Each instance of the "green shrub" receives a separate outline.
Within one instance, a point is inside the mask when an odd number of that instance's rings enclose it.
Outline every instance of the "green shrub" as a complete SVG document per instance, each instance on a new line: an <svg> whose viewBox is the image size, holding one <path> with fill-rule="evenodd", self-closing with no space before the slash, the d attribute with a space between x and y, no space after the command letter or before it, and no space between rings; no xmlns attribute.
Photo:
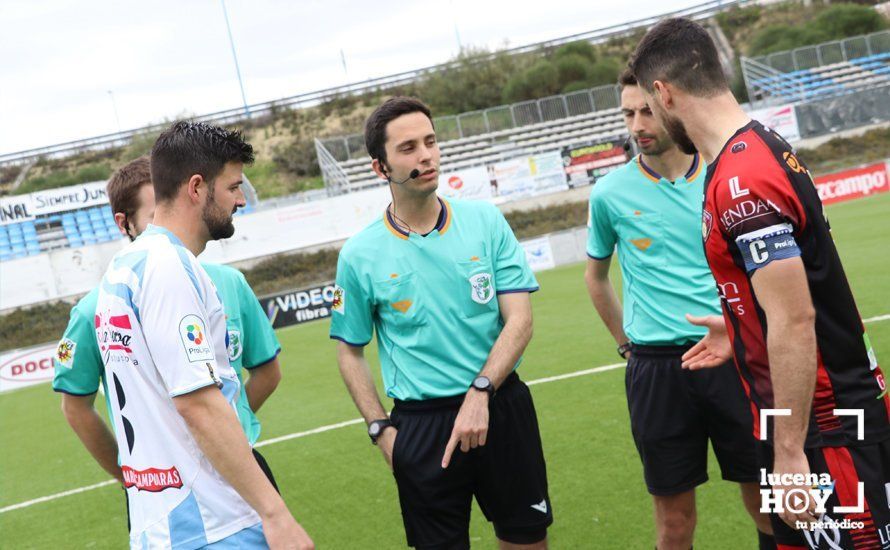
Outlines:
<svg viewBox="0 0 890 550"><path fill-rule="evenodd" d="M558 77L560 83L569 83L588 80L592 64L589 59L577 54L567 54L557 58L555 61Z"/></svg>
<svg viewBox="0 0 890 550"><path fill-rule="evenodd" d="M582 40L565 44L559 47L553 55L557 59L568 56L578 56L592 63L596 61L598 56L596 47L587 41Z"/></svg>
<svg viewBox="0 0 890 550"><path fill-rule="evenodd" d="M878 31L888 27L888 21L871 7L849 4L836 4L821 10L811 21L801 20L795 25L773 24L766 26L753 35L748 46L749 55L764 55L820 43Z"/></svg>
<svg viewBox="0 0 890 550"><path fill-rule="evenodd" d="M871 7L851 4L837 4L829 7L817 15L813 23L816 26L828 36L828 40L840 39L852 36L871 33L888 28L888 21Z"/></svg>

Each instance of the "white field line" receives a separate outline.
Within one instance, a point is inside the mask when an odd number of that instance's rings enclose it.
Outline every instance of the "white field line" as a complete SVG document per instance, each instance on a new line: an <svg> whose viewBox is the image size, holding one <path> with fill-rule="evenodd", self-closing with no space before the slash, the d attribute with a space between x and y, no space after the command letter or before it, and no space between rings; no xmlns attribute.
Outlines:
<svg viewBox="0 0 890 550"><path fill-rule="evenodd" d="M37 504L96 489L116 483L114 478L106 481L30 500L0 508L0 514L15 510L25 508ZM353 425L363 423L362 417L349 420L305 431L289 434L257 443L254 447L261 447L325 432ZM529 386L557 381L608 371L624 367L625 363L617 363L573 372L560 375L531 380L525 383ZM890 313L862 320L866 323L870 323L890 320Z"/></svg>

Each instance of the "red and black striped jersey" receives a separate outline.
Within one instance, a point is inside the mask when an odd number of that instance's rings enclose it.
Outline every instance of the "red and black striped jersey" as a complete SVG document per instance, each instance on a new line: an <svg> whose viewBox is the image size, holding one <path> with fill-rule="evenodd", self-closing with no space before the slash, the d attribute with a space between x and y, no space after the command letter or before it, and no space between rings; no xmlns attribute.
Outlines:
<svg viewBox="0 0 890 550"><path fill-rule="evenodd" d="M755 437L760 437L760 409L775 408L767 348L767 320L750 283L753 272L776 260L800 256L804 265L816 315L817 377L806 447L862 445L857 436L857 416L835 415L835 409L860 409L864 415L864 442L873 443L890 437L890 396L868 340L810 174L784 139L754 120L735 133L709 168L706 176L702 233L707 259L716 280L736 362L745 390L752 402Z"/></svg>

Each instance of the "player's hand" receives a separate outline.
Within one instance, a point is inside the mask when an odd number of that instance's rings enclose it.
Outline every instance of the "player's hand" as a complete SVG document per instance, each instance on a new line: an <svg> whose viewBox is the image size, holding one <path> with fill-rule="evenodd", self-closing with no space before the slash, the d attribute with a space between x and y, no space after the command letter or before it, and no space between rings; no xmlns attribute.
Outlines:
<svg viewBox="0 0 890 550"><path fill-rule="evenodd" d="M393 425L388 428L384 429L377 439L377 444L391 470L393 467L393 455L394 445L398 431Z"/></svg>
<svg viewBox="0 0 890 550"><path fill-rule="evenodd" d="M308 534L294 518L287 509L282 506L283 510L278 513L262 518L262 529L270 550L314 550L315 546Z"/></svg>
<svg viewBox="0 0 890 550"><path fill-rule="evenodd" d="M809 495L813 487L806 485L774 485L773 489L783 490L785 495L795 489L805 491L807 508L798 513L793 512L786 507L783 512L778 514L783 521L794 529L799 529L797 522L804 522L808 524L817 520L816 503ZM802 474L806 477L810 472L810 466L802 448L794 451L782 451L776 446L775 453L773 473L778 475L787 474Z"/></svg>
<svg viewBox="0 0 890 550"><path fill-rule="evenodd" d="M486 392L470 389L466 395L455 421L451 436L446 446L442 462L442 468L447 468L458 445L464 453L471 449L480 446L484 446L486 442L489 422L489 394Z"/></svg>
<svg viewBox="0 0 890 550"><path fill-rule="evenodd" d="M715 315L697 317L686 314L686 318L689 323L707 328L708 332L703 338L682 356L682 368L691 370L695 370L720 366L732 358L732 349L723 317Z"/></svg>

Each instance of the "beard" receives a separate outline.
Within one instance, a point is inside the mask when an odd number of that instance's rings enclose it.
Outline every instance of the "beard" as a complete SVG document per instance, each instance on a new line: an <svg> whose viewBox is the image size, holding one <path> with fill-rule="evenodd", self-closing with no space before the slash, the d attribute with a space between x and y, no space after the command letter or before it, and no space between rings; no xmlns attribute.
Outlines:
<svg viewBox="0 0 890 550"><path fill-rule="evenodd" d="M690 138L684 125L680 119L664 114L662 122L669 136L682 152L688 155L692 155L697 153L697 148Z"/></svg>
<svg viewBox="0 0 890 550"><path fill-rule="evenodd" d="M234 212L230 213L225 212L216 202L212 192L202 211L202 219L209 233L211 240L217 240L229 238L234 234L235 230L232 218Z"/></svg>

